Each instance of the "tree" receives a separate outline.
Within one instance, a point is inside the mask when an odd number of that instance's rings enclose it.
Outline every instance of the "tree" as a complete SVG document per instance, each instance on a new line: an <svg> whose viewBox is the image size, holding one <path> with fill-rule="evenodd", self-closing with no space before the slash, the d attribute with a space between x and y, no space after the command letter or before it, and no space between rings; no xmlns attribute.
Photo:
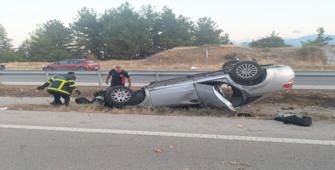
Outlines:
<svg viewBox="0 0 335 170"><path fill-rule="evenodd" d="M109 10L105 12L101 19L103 40L105 54L110 58L120 58L124 59L141 58L145 56L143 52L143 47L148 41L148 33L143 20L139 15L129 3L123 3L119 8Z"/></svg>
<svg viewBox="0 0 335 170"><path fill-rule="evenodd" d="M165 7L164 7L157 22L159 30L161 30L157 33L159 34L156 46L161 50L164 50L172 48L178 46L186 46L191 45L193 44L192 40L194 27L193 28L193 23L187 18L183 16L179 16L178 19L172 10L172 9Z"/></svg>
<svg viewBox="0 0 335 170"><path fill-rule="evenodd" d="M257 48L268 48L283 47L287 46L284 41L284 39L279 36L279 34L274 31L268 36L255 41L252 41L249 45L250 47Z"/></svg>
<svg viewBox="0 0 335 170"><path fill-rule="evenodd" d="M0 52L11 51L12 49L11 39L8 38L7 33L4 27L0 24Z"/></svg>
<svg viewBox="0 0 335 170"><path fill-rule="evenodd" d="M70 52L69 47L72 41L71 36L72 33L70 29L64 26L63 23L57 20L50 20L37 29L30 39L29 43L29 47L28 52L29 50L30 59L36 61L54 61L72 57Z"/></svg>
<svg viewBox="0 0 335 170"><path fill-rule="evenodd" d="M213 44L227 44L229 41L228 33L223 35L222 36L223 30L218 28L218 26L212 19L207 17L203 17L198 19L197 24L195 30L195 43L196 45Z"/></svg>
<svg viewBox="0 0 335 170"><path fill-rule="evenodd" d="M148 56L155 53L159 52L160 50L159 46L156 44L159 44L159 38L161 30L161 26L159 20L159 13L154 11L153 7L150 5L146 5L148 6L142 6L141 10L139 12L140 18L143 22L144 23L145 31L147 36L145 38L145 42L143 42L142 51L144 52L142 52L144 56Z"/></svg>
<svg viewBox="0 0 335 170"><path fill-rule="evenodd" d="M90 51L96 56L99 58L103 58L102 54L101 53L103 44L102 43L102 39L101 34L102 30L102 26L98 19L97 13L92 9L89 9L85 7L78 11L77 19L76 17L75 21L71 24L71 29L73 30L74 34L74 46L79 54L82 54L87 52Z"/></svg>
<svg viewBox="0 0 335 170"><path fill-rule="evenodd" d="M333 39L328 36L325 36L325 31L323 27L319 27L317 30L317 34L318 32L316 39L312 41L302 42L303 46L313 46L320 47L324 46L328 44L328 41L330 41Z"/></svg>

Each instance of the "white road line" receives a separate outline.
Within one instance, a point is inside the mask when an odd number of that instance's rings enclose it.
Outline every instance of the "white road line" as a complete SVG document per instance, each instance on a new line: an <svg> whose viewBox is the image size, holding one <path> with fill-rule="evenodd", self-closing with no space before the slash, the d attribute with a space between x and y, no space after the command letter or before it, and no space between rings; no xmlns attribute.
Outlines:
<svg viewBox="0 0 335 170"><path fill-rule="evenodd" d="M190 133L168 132L143 131L126 130L108 129L83 128L65 127L42 126L24 125L4 124L0 124L0 128L11 129L37 130L49 131L70 132L96 133L111 134L134 135L154 136L169 137L197 138L202 139L215 139L226 140L239 141L262 142L278 143L299 144L324 145L331 146L335 146L335 140L321 140L309 139L287 138L266 137L246 136L223 135L215 134L206 134Z"/></svg>

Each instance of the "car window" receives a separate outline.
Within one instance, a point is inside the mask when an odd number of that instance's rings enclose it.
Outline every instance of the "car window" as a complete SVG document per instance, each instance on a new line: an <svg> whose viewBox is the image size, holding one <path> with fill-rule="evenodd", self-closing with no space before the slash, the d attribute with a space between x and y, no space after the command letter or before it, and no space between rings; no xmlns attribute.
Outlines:
<svg viewBox="0 0 335 170"><path fill-rule="evenodd" d="M72 60L71 59L70 64L82 64L84 62L81 60Z"/></svg>
<svg viewBox="0 0 335 170"><path fill-rule="evenodd" d="M93 61L88 60L87 63L90 64L97 64L95 63L97 62Z"/></svg>
<svg viewBox="0 0 335 170"><path fill-rule="evenodd" d="M57 62L55 63L57 64L68 64L68 60L62 60Z"/></svg>

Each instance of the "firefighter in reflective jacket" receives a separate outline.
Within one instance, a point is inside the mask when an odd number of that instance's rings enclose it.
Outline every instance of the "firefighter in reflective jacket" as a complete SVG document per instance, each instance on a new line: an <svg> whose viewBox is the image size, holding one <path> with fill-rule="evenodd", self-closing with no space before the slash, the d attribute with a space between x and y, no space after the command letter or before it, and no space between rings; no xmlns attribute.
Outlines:
<svg viewBox="0 0 335 170"><path fill-rule="evenodd" d="M47 92L52 95L53 95L54 99L54 101L50 104L57 105L62 105L62 103L60 99L62 98L64 99L64 103L67 107L68 106L70 101L70 97L73 91L77 92L78 95L80 95L80 91L76 88L75 83L76 78L74 72L68 72L66 75L62 76L56 76L53 78L49 79L49 81L45 83L41 86L37 87L38 90L42 90L47 87L48 87Z"/></svg>

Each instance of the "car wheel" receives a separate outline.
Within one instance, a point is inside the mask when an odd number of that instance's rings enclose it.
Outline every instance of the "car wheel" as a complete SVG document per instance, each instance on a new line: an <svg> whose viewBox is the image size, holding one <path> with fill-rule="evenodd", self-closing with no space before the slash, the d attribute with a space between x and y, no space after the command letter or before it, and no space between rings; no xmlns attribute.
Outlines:
<svg viewBox="0 0 335 170"><path fill-rule="evenodd" d="M222 70L223 70L227 73L229 73L231 71L235 64L236 64L241 61L237 60L230 60L226 62L222 65Z"/></svg>
<svg viewBox="0 0 335 170"><path fill-rule="evenodd" d="M108 106L113 107L122 107L131 104L131 102L133 98L133 94L132 90L127 87L119 86L115 86L117 87L112 87L108 88L105 94L105 102Z"/></svg>
<svg viewBox="0 0 335 170"><path fill-rule="evenodd" d="M87 69L83 67L79 67L78 70L79 71L87 71Z"/></svg>
<svg viewBox="0 0 335 170"><path fill-rule="evenodd" d="M259 83L261 81L259 81L262 76L264 72L260 65L255 62L251 61L243 61L236 63L229 74L233 81L234 81L239 84L244 85L254 85Z"/></svg>

